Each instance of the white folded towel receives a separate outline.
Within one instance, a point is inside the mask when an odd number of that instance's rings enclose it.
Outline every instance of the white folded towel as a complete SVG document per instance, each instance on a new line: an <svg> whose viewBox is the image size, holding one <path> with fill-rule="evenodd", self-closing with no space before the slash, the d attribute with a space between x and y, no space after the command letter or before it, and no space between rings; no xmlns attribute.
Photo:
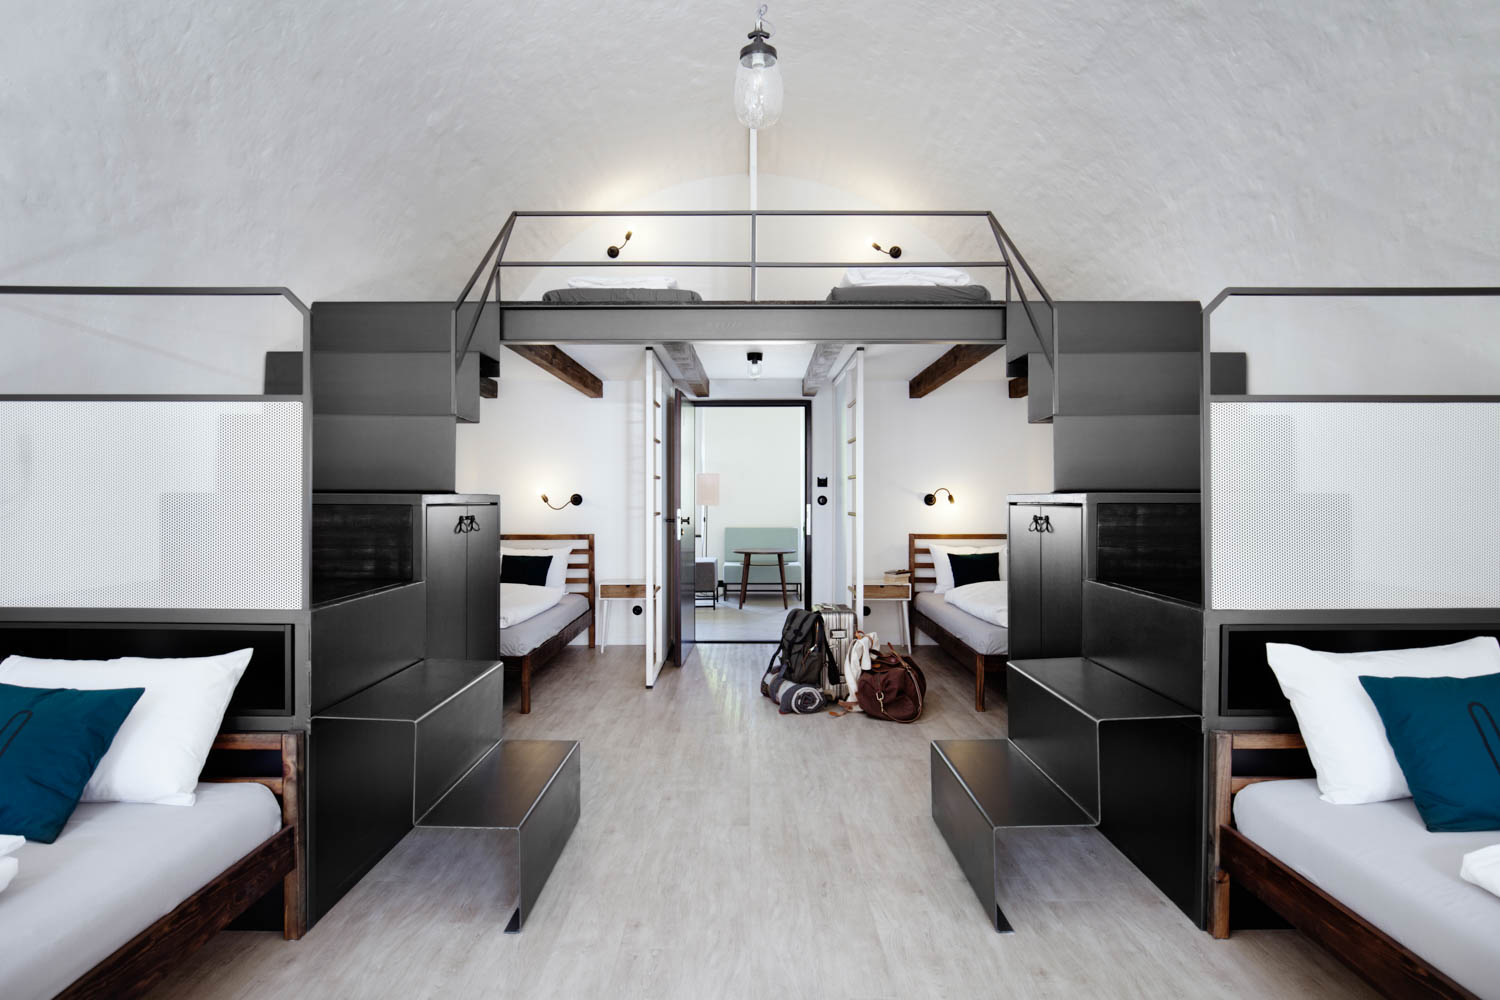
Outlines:
<svg viewBox="0 0 1500 1000"><path fill-rule="evenodd" d="M866 267L847 268L840 282L841 287L862 286L918 285L925 286L964 286L972 283L972 277L966 272L958 269L941 267Z"/></svg>
<svg viewBox="0 0 1500 1000"><path fill-rule="evenodd" d="M25 838L19 835L0 835L0 858L11 854L25 844Z"/></svg>
<svg viewBox="0 0 1500 1000"><path fill-rule="evenodd" d="M590 288L627 288L674 289L678 287L676 279L663 276L632 276L620 277L582 276L568 279L568 287L577 289Z"/></svg>
<svg viewBox="0 0 1500 1000"><path fill-rule="evenodd" d="M1462 878L1500 897L1500 843L1463 855L1460 874Z"/></svg>
<svg viewBox="0 0 1500 1000"><path fill-rule="evenodd" d="M18 872L19 866L18 859L11 857L0 857L0 892L7 887Z"/></svg>

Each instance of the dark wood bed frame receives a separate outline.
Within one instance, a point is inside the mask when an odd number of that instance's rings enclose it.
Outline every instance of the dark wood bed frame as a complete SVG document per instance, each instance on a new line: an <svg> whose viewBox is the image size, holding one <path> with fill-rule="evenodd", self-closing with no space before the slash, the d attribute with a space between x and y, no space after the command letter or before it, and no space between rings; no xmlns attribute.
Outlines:
<svg viewBox="0 0 1500 1000"><path fill-rule="evenodd" d="M1229 895L1231 878L1299 930L1330 952L1382 995L1394 998L1462 998L1476 1000L1475 996L1234 829L1232 814L1232 797L1251 783L1284 778L1240 774L1235 770L1234 751L1305 751L1303 738L1297 733L1216 731L1212 733L1213 785L1214 868L1209 930L1218 939L1230 937Z"/></svg>
<svg viewBox="0 0 1500 1000"><path fill-rule="evenodd" d="M521 714L529 714L531 706L531 683L534 669L545 664L555 657L576 637L587 628L589 649L595 646L595 608L597 595L594 534L501 534L501 541L551 541L564 540L585 542L584 549L574 548L570 554L566 584L569 589L579 586L586 587L587 609L547 640L524 656L501 656L507 670L518 670L521 678Z"/></svg>
<svg viewBox="0 0 1500 1000"><path fill-rule="evenodd" d="M975 711L984 711L985 681L987 671L1005 671L1006 656L998 654L981 654L916 609L915 599L919 582L931 586L936 575L931 550L924 543L928 540L1001 541L1008 539L1006 533L960 534L913 534L908 535L908 564L913 598L909 605L910 628L913 635L919 629L929 635L951 656L963 663L972 663L975 675ZM926 557L919 560L919 554Z"/></svg>
<svg viewBox="0 0 1500 1000"><path fill-rule="evenodd" d="M266 785L281 800L283 828L123 946L58 995L63 998L109 998L113 1000L143 996L163 980L171 969L281 883L283 889L283 937L288 940L300 939L306 927L305 896L302 890L305 849L304 825L301 820L304 791L304 735L299 732L221 733L214 745L218 761L242 760L244 767L231 767L229 774L202 777L204 781L249 781ZM256 766L269 752L280 755L280 775L257 774L265 768Z"/></svg>

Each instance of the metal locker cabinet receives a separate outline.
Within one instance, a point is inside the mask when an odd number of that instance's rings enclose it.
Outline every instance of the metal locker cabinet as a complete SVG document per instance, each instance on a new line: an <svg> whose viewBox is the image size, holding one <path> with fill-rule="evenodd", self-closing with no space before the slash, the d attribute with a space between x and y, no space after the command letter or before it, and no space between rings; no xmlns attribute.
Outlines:
<svg viewBox="0 0 1500 1000"><path fill-rule="evenodd" d="M1076 505L1049 505L1041 508L1040 537L1041 561L1041 637L1044 657L1067 657L1081 655L1083 556L1083 509Z"/></svg>
<svg viewBox="0 0 1500 1000"><path fill-rule="evenodd" d="M1033 527L1043 508L1032 504L1011 504L1010 509L1008 535L1009 582L1008 587L1009 657L1014 660L1043 657L1042 600L1042 537Z"/></svg>
<svg viewBox="0 0 1500 1000"><path fill-rule="evenodd" d="M467 516L475 509L464 505L431 505L426 508L425 572L427 608L426 658L467 658L467 593L468 577L467 560L468 542L473 533L465 530ZM498 626L498 616L492 625Z"/></svg>
<svg viewBox="0 0 1500 1000"><path fill-rule="evenodd" d="M467 594L466 605L465 650L463 657L474 660L492 660L498 657L499 600L498 592L500 517L498 505L486 504L467 507L465 512L472 517L475 529L463 536L468 539L465 566Z"/></svg>

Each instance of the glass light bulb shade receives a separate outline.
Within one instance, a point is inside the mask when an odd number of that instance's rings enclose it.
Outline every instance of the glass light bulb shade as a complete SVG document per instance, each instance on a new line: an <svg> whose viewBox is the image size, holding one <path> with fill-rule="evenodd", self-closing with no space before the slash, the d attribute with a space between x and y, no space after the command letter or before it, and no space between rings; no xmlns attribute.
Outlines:
<svg viewBox="0 0 1500 1000"><path fill-rule="evenodd" d="M783 85L780 71L773 57L765 66L755 67L742 64L737 67L734 88L734 103L737 116L742 125L755 129L769 128L779 122L783 107ZM759 53L751 55L752 60L759 57Z"/></svg>
<svg viewBox="0 0 1500 1000"><path fill-rule="evenodd" d="M762 373L762 363L758 361L748 363L748 370L750 378L759 378Z"/></svg>

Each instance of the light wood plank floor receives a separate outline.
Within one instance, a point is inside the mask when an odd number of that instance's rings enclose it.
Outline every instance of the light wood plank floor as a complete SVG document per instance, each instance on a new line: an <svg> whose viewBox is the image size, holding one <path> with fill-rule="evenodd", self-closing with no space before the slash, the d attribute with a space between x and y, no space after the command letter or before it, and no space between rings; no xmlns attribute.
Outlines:
<svg viewBox="0 0 1500 1000"><path fill-rule="evenodd" d="M904 727L855 716L782 717L756 690L766 646L703 646L686 670L667 670L652 692L641 687L640 647L613 647L603 654L575 647L537 675L532 715L520 717L511 701L505 724L511 737L581 738L584 815L521 935L502 933L507 907L493 898L495 881L440 841L410 836L300 942L287 943L270 934L222 933L174 974L157 996L226 998L395 997L909 998L914 997L1369 997L1353 976L1293 931L1245 932L1218 943L1196 929L1094 830L1076 831L1037 841L1029 899L1007 911L1018 933L996 935L929 816L928 740L1004 735L1003 700L983 715L972 711L971 675L930 646L918 650L933 687L922 723Z"/></svg>
<svg viewBox="0 0 1500 1000"><path fill-rule="evenodd" d="M702 640L776 642L788 612L783 606L780 594L748 593L744 608L738 608L738 591L733 589L728 601L719 601L716 609L705 606L697 608L695 614L696 636ZM802 606L794 594L789 592L788 603L793 608Z"/></svg>

